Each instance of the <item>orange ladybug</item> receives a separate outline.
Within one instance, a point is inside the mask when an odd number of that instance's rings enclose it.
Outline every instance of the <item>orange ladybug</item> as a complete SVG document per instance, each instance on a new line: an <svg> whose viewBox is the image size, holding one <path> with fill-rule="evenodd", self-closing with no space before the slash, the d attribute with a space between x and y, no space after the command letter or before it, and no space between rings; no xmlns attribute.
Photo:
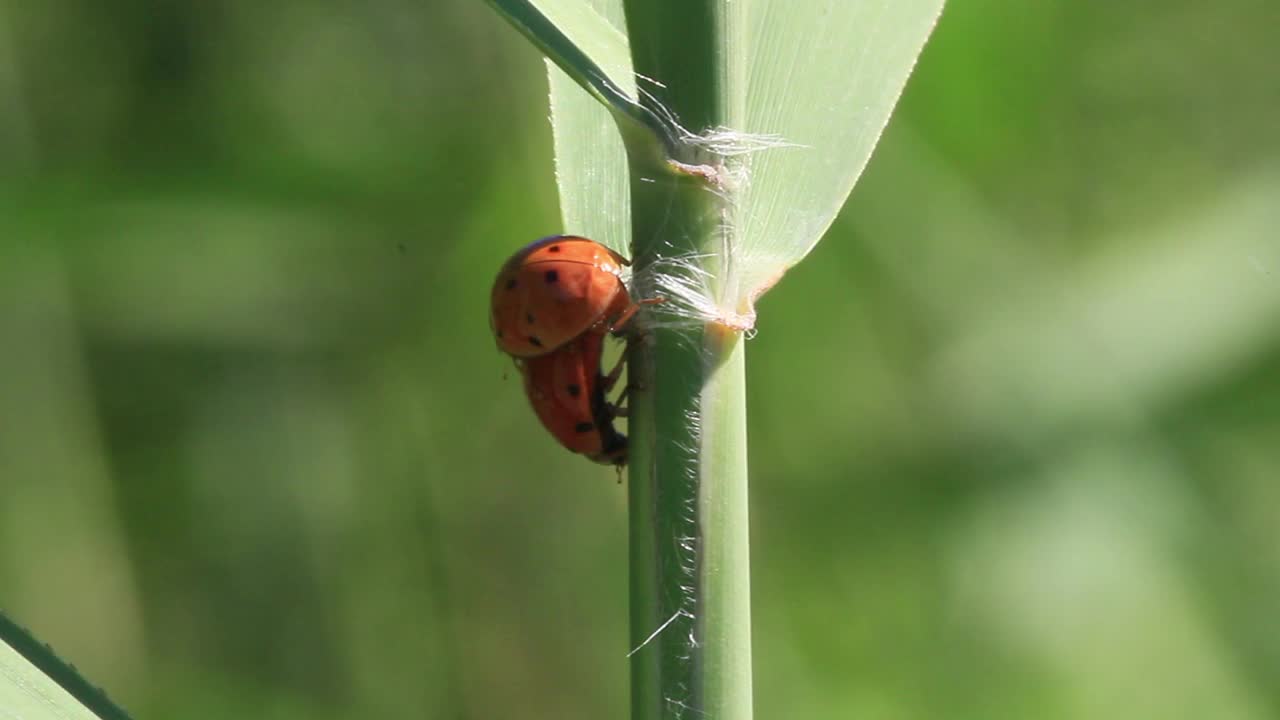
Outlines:
<svg viewBox="0 0 1280 720"><path fill-rule="evenodd" d="M612 331L622 326L634 313L636 308L622 280L623 267L629 264L626 259L601 244L583 237L563 235L547 237L534 242L515 253L501 268L491 292L491 324L499 349L518 358L530 358L550 353L590 330L603 328Z"/></svg>
<svg viewBox="0 0 1280 720"><path fill-rule="evenodd" d="M627 464L628 439L614 428L612 420L623 414L623 410L608 402L606 395L616 382L623 366L622 361L607 375L601 374L601 362L607 330L588 331L555 351L520 361L526 393L535 412L546 429L566 448L601 464L620 466Z"/></svg>

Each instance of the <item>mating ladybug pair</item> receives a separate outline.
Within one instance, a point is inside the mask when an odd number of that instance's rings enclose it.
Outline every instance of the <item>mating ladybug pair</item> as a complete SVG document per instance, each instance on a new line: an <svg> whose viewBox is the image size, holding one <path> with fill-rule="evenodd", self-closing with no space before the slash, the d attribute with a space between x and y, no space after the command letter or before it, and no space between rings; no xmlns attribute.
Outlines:
<svg viewBox="0 0 1280 720"><path fill-rule="evenodd" d="M536 241L517 252L501 267L491 293L491 322L499 349L513 356L522 373L525 391L540 421L563 446L598 463L621 466L627 462L627 437L616 430L613 421L626 413L621 406L626 394L625 389L615 405L606 398L622 373L623 359L606 375L601 365L606 335L619 332L638 310L622 280L622 268L629 263L618 254L587 238L572 236L553 236Z"/></svg>

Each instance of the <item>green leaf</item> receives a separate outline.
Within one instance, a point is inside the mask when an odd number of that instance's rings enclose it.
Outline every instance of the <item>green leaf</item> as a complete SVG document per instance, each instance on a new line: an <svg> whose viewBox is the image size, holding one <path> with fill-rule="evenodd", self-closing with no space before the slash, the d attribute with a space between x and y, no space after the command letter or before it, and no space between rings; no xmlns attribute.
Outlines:
<svg viewBox="0 0 1280 720"><path fill-rule="evenodd" d="M725 66L728 129L745 136L725 139L733 149L746 152L732 162L742 180L735 204L737 283L742 289L739 311L749 312L752 300L813 248L837 215L868 160L943 5L941 0L737 0L726 4L728 41Z"/></svg>
<svg viewBox="0 0 1280 720"><path fill-rule="evenodd" d="M24 720L128 720L127 715L108 700L102 692L84 680L74 669L57 658L47 646L40 643L28 633L0 614L0 718L12 718Z"/></svg>
<svg viewBox="0 0 1280 720"><path fill-rule="evenodd" d="M556 176L560 197L564 232L589 237L625 255L630 255L630 210L627 160L623 143L609 111L579 86L564 72L549 61L550 103L556 162ZM610 53L607 59L621 85L633 96L636 90L625 36L620 29L626 24L621 2L616 0L578 0L591 16L609 24L611 31L602 33L620 38L622 57L616 58Z"/></svg>
<svg viewBox="0 0 1280 720"><path fill-rule="evenodd" d="M634 82L630 80L630 59L625 34L584 0L489 0L490 4L547 56L583 87L606 103L634 103Z"/></svg>
<svg viewBox="0 0 1280 720"><path fill-rule="evenodd" d="M535 45L569 78L610 111L624 139L638 147L658 143L669 144L668 129L661 121L636 101L636 89L626 36L622 30L621 13L613 3L588 0L489 0L490 4Z"/></svg>

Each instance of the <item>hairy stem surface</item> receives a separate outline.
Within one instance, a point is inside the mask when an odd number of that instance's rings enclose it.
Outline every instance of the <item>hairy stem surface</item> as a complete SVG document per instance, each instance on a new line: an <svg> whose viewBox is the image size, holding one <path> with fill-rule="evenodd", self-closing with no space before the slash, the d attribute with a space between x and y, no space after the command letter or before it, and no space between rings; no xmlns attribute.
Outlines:
<svg viewBox="0 0 1280 720"><path fill-rule="evenodd" d="M744 362L741 334L707 317L677 314L674 324L663 323L631 346L631 372L634 383L630 482L631 610L633 720L668 718L750 719L751 697ZM634 149L630 152L633 236L638 294L657 296L672 274L705 290L707 305L714 308L731 279L727 277L734 237L729 215L733 197L707 177L652 162ZM627 18L635 72L654 81L646 102L658 116L673 117L692 134L725 125L722 3L705 0L636 0L627 2ZM718 168L721 160L686 142L674 150L680 163Z"/></svg>

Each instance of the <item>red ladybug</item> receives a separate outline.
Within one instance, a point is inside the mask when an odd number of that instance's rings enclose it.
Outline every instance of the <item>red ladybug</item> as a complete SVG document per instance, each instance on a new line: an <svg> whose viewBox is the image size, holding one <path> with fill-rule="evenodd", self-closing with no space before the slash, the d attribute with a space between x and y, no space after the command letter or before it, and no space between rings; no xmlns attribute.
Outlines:
<svg viewBox="0 0 1280 720"><path fill-rule="evenodd" d="M601 361L607 330L588 331L554 352L520 361L526 393L535 412L546 429L566 448L601 464L620 466L627 464L628 439L614 428L612 421L623 412L608 402L606 395L616 382L622 368L621 361L607 376L601 373Z"/></svg>
<svg viewBox="0 0 1280 720"><path fill-rule="evenodd" d="M491 323L499 349L518 358L530 358L552 352L592 329L617 330L637 310L621 278L623 267L629 264L623 257L597 242L581 237L565 235L543 238L519 250L500 269L491 293Z"/></svg>

